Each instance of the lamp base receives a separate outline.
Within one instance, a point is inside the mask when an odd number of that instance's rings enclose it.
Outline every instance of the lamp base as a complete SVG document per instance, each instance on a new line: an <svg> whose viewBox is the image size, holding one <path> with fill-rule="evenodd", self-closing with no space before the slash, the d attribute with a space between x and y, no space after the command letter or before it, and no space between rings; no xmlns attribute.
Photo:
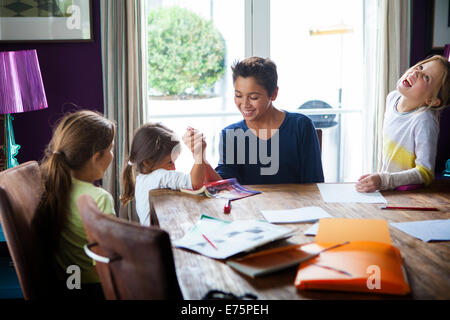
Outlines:
<svg viewBox="0 0 450 320"><path fill-rule="evenodd" d="M0 171L6 169L6 147L5 142L6 144L5 129L5 115L1 114L0 115Z"/></svg>
<svg viewBox="0 0 450 320"><path fill-rule="evenodd" d="M13 116L10 114L5 114L4 127L5 144L4 148L6 148L5 157L6 155L6 168L11 168L20 165L15 157L17 156L20 146L15 143L14 133L12 124Z"/></svg>

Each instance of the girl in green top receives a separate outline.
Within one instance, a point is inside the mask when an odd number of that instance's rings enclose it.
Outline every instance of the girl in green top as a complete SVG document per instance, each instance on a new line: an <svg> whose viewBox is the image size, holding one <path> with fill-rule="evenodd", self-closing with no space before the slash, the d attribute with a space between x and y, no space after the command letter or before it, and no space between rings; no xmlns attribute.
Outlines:
<svg viewBox="0 0 450 320"><path fill-rule="evenodd" d="M41 173L45 192L38 210L36 222L41 235L46 238L46 250L54 264L54 270L59 281L61 290L70 296L90 295L93 291L95 295L102 293L97 274L92 260L84 254L83 247L87 241L77 204L77 199L83 194L89 194L94 198L100 210L107 214L115 214L113 198L108 192L103 189L94 186L94 181L102 179L113 158L115 127L113 123L98 113L92 111L84 110L68 114L62 118L54 131L53 136L45 151L45 155L41 163ZM67 270L71 266L79 266L81 281L81 290L74 289L70 290L66 280L73 274Z"/></svg>

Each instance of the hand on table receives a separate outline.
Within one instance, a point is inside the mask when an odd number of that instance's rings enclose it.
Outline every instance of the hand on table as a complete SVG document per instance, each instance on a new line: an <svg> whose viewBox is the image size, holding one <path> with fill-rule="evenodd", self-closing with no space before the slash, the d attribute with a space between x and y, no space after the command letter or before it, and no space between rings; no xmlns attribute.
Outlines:
<svg viewBox="0 0 450 320"><path fill-rule="evenodd" d="M367 174L360 177L357 182L355 187L358 192L374 192L380 189L381 185L381 179L379 175L375 173L376 174Z"/></svg>

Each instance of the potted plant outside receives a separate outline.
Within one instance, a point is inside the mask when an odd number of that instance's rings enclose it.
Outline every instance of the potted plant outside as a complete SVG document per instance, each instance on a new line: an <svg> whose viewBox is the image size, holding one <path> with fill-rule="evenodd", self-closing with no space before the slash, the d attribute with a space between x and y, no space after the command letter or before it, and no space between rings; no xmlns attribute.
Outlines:
<svg viewBox="0 0 450 320"><path fill-rule="evenodd" d="M150 11L148 21L148 79L150 98L155 110L155 100L166 100L170 104L162 109L170 108L170 112L178 112L173 108L186 109L180 105L180 100L190 100L198 106L200 102L198 99L202 99L215 97L213 91L215 83L222 78L225 68L225 43L223 37L211 21L203 18L196 14L186 9L178 7L161 7Z"/></svg>

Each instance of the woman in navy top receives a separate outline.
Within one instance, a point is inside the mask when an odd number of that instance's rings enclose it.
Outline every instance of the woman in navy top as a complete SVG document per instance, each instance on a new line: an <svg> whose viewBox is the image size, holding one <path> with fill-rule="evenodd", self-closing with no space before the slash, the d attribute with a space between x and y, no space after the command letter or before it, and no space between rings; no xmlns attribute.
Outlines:
<svg viewBox="0 0 450 320"><path fill-rule="evenodd" d="M319 144L316 132L311 120L302 114L289 112L276 109L273 105L278 93L276 65L270 60L257 57L251 57L237 63L232 67L235 92L235 103L244 119L223 129L221 135L219 150L220 156L219 164L216 170L223 179L235 177L242 184L316 183L324 181Z"/></svg>

